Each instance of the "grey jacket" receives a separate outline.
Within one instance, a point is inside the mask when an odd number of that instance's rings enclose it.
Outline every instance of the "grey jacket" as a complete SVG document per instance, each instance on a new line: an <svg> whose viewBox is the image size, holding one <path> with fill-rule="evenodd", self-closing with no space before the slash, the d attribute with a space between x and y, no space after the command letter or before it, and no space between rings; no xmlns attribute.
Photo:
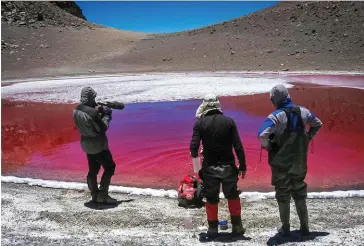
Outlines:
<svg viewBox="0 0 364 246"><path fill-rule="evenodd" d="M108 129L111 117L106 115L102 117L98 111L95 108L97 105L95 101L96 93L91 87L84 87L81 92L81 103L74 109L73 114L73 118L76 126L81 134L81 144L82 150L88 154L96 154L108 149L108 140L106 134L107 129Z"/></svg>

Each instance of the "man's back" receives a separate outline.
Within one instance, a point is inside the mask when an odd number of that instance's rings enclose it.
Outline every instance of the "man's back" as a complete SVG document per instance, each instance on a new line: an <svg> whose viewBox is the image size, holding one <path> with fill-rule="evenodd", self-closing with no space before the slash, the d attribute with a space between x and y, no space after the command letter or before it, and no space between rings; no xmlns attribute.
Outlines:
<svg viewBox="0 0 364 246"><path fill-rule="evenodd" d="M234 156L232 150L233 145L240 162L245 164L245 158L243 149L239 135L234 120L225 116L221 113L216 112L212 112L207 114L197 121L194 127L194 134L191 143L191 155L197 154L200 139L202 141L203 147L204 165L217 165L225 163L232 163L234 160Z"/></svg>

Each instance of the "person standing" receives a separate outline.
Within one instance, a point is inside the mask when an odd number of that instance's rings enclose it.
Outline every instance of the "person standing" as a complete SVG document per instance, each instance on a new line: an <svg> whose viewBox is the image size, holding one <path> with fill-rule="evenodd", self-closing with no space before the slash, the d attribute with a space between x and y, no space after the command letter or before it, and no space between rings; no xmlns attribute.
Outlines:
<svg viewBox="0 0 364 246"><path fill-rule="evenodd" d="M109 196L108 192L111 181L111 177L114 175L115 167L116 166L108 146L108 141L106 133L112 118L112 110L107 107L102 107L97 105L95 100L97 93L90 87L84 87L81 91L81 97L80 104L73 110L73 118L76 126L81 135L81 145L82 149L87 155L89 171L88 170L87 181L88 187L91 193L93 203L94 202L112 204L116 204L117 200ZM102 165L104 171L101 178L100 187L98 187L97 176Z"/></svg>
<svg viewBox="0 0 364 246"><path fill-rule="evenodd" d="M294 105L287 89L282 83L273 87L270 92L270 99L276 110L267 117L261 127L258 133L258 137L262 147L268 151L268 162L271 167L272 173L272 184L275 188L275 197L278 203L280 218L282 225L278 232L284 236L290 236L290 200L292 196L295 203L297 212L300 222L300 233L305 236L309 234L308 213L306 202L307 194L307 185L304 181L307 173L307 157L309 141L316 135L322 126L322 121L309 110L301 106ZM306 123L310 126L309 131L306 131Z"/></svg>
<svg viewBox="0 0 364 246"><path fill-rule="evenodd" d="M246 171L245 155L237 127L233 119L223 115L218 97L212 94L209 94L205 96L203 101L196 113L197 122L195 124L193 130L193 135L190 144L190 151L192 159L198 157L198 151L202 140L203 150L202 172L204 188L204 195L207 201L205 205L208 224L208 229L207 234L209 238L216 238L218 235L218 209L220 186L221 185L225 197L228 201L228 206L231 218L233 235L239 236L245 234L245 229L242 224L241 215L241 205L237 186L239 175L244 179ZM240 163L239 168L235 165L235 158L233 152L233 147Z"/></svg>

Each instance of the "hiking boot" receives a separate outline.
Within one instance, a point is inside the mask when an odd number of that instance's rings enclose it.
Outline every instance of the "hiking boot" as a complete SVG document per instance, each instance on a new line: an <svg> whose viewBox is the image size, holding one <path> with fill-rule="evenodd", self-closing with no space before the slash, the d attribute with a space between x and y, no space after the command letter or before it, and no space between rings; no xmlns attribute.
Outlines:
<svg viewBox="0 0 364 246"><path fill-rule="evenodd" d="M308 212L307 208L306 201L305 199L301 199L299 200L295 200L295 203L297 212L300 222L300 231L302 236L307 236L311 233L309 232L308 217Z"/></svg>
<svg viewBox="0 0 364 246"><path fill-rule="evenodd" d="M99 203L108 204L117 204L117 200L109 196L107 192L105 191L100 191L98 194L97 198L97 202Z"/></svg>
<svg viewBox="0 0 364 246"><path fill-rule="evenodd" d="M99 191L95 191L97 192L91 192L91 201L95 203L97 202L98 195Z"/></svg>
<svg viewBox="0 0 364 246"><path fill-rule="evenodd" d="M278 233L285 237L289 237L290 235L290 223L289 225L290 217L290 202L278 202L280 217L281 223L282 221L282 226L278 229Z"/></svg>
<svg viewBox="0 0 364 246"><path fill-rule="evenodd" d="M97 176L91 177L92 176L87 176L87 183L89 190L90 190L92 199L90 200L93 202L97 202L97 199L99 190L97 182Z"/></svg>
<svg viewBox="0 0 364 246"><path fill-rule="evenodd" d="M214 239L218 237L219 236L218 231L218 222L217 220L215 221L208 221L208 225L207 238L210 239Z"/></svg>
<svg viewBox="0 0 364 246"><path fill-rule="evenodd" d="M235 236L240 236L244 235L246 230L245 229L242 224L241 216L231 216L232 230L232 236L237 237Z"/></svg>

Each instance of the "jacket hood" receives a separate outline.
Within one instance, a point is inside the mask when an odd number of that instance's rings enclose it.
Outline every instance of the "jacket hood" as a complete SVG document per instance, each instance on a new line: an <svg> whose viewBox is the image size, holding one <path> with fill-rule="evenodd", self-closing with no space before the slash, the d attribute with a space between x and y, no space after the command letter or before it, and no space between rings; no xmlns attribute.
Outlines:
<svg viewBox="0 0 364 246"><path fill-rule="evenodd" d="M96 91L90 87L84 87L81 92L81 96L80 103L84 105L90 106L91 107L95 107L97 105L95 99L97 95Z"/></svg>
<svg viewBox="0 0 364 246"><path fill-rule="evenodd" d="M273 104L277 109L288 103L291 103L292 101L289 94L288 89L282 84L280 84L273 87L270 92L270 99Z"/></svg>

